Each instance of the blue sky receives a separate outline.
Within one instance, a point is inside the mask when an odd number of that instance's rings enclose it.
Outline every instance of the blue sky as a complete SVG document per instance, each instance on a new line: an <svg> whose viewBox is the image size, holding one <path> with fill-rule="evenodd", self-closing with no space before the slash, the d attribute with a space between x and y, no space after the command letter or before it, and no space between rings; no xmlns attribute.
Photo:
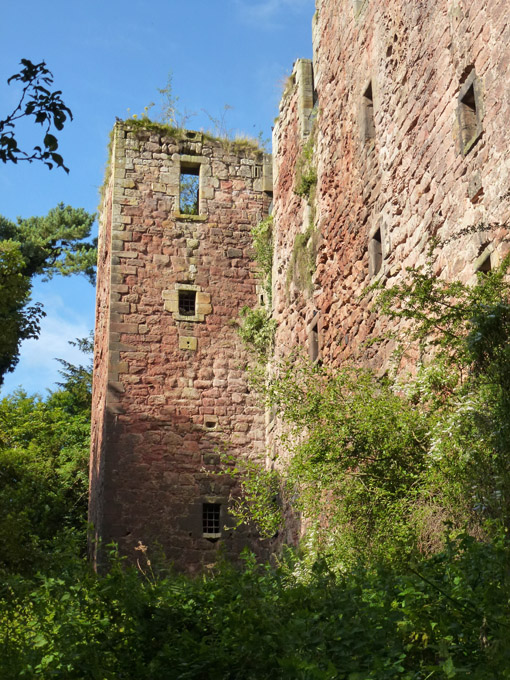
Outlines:
<svg viewBox="0 0 510 680"><path fill-rule="evenodd" d="M60 201L95 212L103 177L109 133L117 116L121 118L143 113L144 107L155 101L152 111L157 115L162 101L157 88L164 88L171 71L173 91L181 110L195 114L186 124L192 129L212 128L211 118L220 120L228 104L224 126L231 131L269 138L283 86L296 58L311 58L311 23L315 0L153 0L149 4L140 0L91 0L84 2L24 0L18 3L6 3L1 12L4 29L0 54L0 119L17 104L17 89L6 84L7 77L18 71L21 57L36 62L44 60L54 75L54 84L75 117L58 136L59 148L70 171L68 176L61 170L49 170L39 164L0 165L0 213L11 219L45 214ZM6 376L2 396L20 385L30 393L53 387L58 375L57 357L80 362L80 357L67 341L87 335L94 324L94 289L82 277L72 277L34 285L33 300L43 302L47 313L40 339L25 341L17 371ZM34 131L21 129L29 140Z"/></svg>

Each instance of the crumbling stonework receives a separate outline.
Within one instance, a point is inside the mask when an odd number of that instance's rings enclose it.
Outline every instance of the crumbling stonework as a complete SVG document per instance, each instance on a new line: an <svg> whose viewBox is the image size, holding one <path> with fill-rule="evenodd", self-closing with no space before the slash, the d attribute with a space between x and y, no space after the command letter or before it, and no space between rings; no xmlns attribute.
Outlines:
<svg viewBox="0 0 510 680"><path fill-rule="evenodd" d="M314 130L310 133L300 123L307 112L300 104L309 85L301 76L303 62L297 62L274 132L275 162L274 208L276 240L274 314L279 324L276 343L277 357L297 345L310 347L311 325L318 324L321 358L333 366L354 358L383 370L392 346L367 348L363 342L385 330L384 321L371 311L372 296L360 300L360 293L377 279L390 287L409 267L424 264L432 237L439 240L434 252L434 272L439 276L469 281L488 258L494 267L502 258L510 213L510 156L509 131L510 101L506 94L510 73L510 24L505 0L443 0L439 2L368 0L317 0L313 25L315 112ZM296 196L297 161L311 134L313 138L313 160L318 176L313 196ZM314 256L311 287L305 288L292 271L297 251L307 239Z"/></svg>
<svg viewBox="0 0 510 680"><path fill-rule="evenodd" d="M317 0L313 28L313 61L298 60L286 86L273 136L273 183L261 151L228 147L195 133L170 134L116 125L111 167L103 208L99 263L91 479L91 518L102 540L116 539L126 553L139 541L159 541L170 557L192 569L213 560L219 544L204 536L202 505L221 505L223 525L229 488L225 477L210 477L203 469L215 469L217 443L230 440L229 453L257 457L277 449L278 414L262 414L248 390L243 367L248 360L231 324L242 305L256 306L256 276L250 248L250 228L268 212L271 188L274 193L273 318L278 322L271 372L294 348L303 348L310 358L336 367L352 359L381 371L387 370L393 344L371 345L365 342L389 329L373 308L373 294L359 295L375 281L389 287L405 276L406 268L425 264L433 241L432 266L436 276L466 281L498 264L506 253L510 208L510 96L510 25L506 0L438 0ZM181 168L191 169L200 179L197 214L180 215L179 186ZM279 540L295 541L300 529L297 522Z"/></svg>
<svg viewBox="0 0 510 680"><path fill-rule="evenodd" d="M217 476L219 452L227 441L229 454L259 458L263 455L264 419L248 389L245 373L248 357L232 324L243 305L255 305L257 281L251 250L250 229L267 214L270 197L263 190L263 153L250 145L226 144L192 132L168 134L158 128L146 129L119 123L115 126L109 175L105 191L100 232L92 442L90 518L102 542L116 541L123 553L133 557L138 541L153 546L157 542L173 562L192 570L215 560L220 544L234 555L248 537L222 529L229 522L226 507L231 485L229 477ZM181 173L192 168L199 182L197 214L180 214Z"/></svg>

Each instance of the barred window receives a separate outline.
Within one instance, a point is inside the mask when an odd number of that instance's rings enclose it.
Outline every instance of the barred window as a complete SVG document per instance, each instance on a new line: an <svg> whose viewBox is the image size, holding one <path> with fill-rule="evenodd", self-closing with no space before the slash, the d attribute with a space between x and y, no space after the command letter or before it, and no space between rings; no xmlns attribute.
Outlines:
<svg viewBox="0 0 510 680"><path fill-rule="evenodd" d="M203 526L203 535L206 537L218 537L221 535L220 516L220 511L221 505L217 503L204 503L202 516Z"/></svg>
<svg viewBox="0 0 510 680"><path fill-rule="evenodd" d="M179 314L183 316L194 316L196 313L196 291L190 290L179 290L179 299L178 304L179 310Z"/></svg>

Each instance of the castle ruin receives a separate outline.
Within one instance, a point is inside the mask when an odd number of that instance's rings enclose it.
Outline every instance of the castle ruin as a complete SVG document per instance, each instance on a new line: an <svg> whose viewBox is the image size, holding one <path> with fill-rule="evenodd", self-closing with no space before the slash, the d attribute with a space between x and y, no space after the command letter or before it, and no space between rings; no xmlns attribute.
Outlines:
<svg viewBox="0 0 510 680"><path fill-rule="evenodd" d="M375 348L364 341L385 331L387 322L373 311L370 294L360 299L360 293L374 281L389 286L403 278L407 267L424 264L434 238L434 274L468 281L497 265L509 249L505 241L510 217L510 96L510 26L506 0L439 0L317 0L313 26L313 60L296 61L284 93L273 135L272 179L267 157L252 147L226 144L195 132L174 133L122 124L116 126L102 214L99 261L91 469L91 518L98 537L117 541L126 554L139 542L158 541L175 562L192 570L214 560L221 543L234 554L250 536L225 531L230 481L211 472L218 469L218 447L228 440L230 454L260 460L272 436L266 418L249 391L243 368L249 361L231 323L243 305L256 306L260 295L249 230L272 209L274 220L273 317L277 322L275 360L299 346L332 367L354 360L384 371L392 343ZM194 204L180 204L185 187L192 187Z"/></svg>

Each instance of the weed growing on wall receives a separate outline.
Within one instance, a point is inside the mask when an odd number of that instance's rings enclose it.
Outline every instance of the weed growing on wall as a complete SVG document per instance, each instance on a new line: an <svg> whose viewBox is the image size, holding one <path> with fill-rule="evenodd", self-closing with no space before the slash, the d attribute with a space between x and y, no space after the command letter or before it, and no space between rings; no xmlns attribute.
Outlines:
<svg viewBox="0 0 510 680"><path fill-rule="evenodd" d="M253 309L245 305L240 309L240 317L238 325L238 331L241 338L247 347L251 350L262 360L266 360L269 355L272 351L277 324L265 307L262 307Z"/></svg>
<svg viewBox="0 0 510 680"><path fill-rule="evenodd" d="M279 474L274 470L266 469L260 462L238 459L227 454L222 457L222 470L215 474L228 475L237 482L238 489L229 501L229 514L235 518L236 522L235 528L245 525L255 528L262 540L274 537L282 527L283 521L280 498L281 482Z"/></svg>
<svg viewBox="0 0 510 680"><path fill-rule="evenodd" d="M253 246L255 253L255 258L258 270L266 296L268 303L268 307L271 307L272 293L272 275L273 253L273 217L269 216L257 224L251 231Z"/></svg>
<svg viewBox="0 0 510 680"><path fill-rule="evenodd" d="M311 220L304 233L298 233L295 238L291 256L287 272L286 286L287 292L289 292L291 283L299 290L307 294L311 294L313 287L312 277L315 270L315 264L317 252L318 232L314 229L314 225Z"/></svg>
<svg viewBox="0 0 510 680"><path fill-rule="evenodd" d="M314 146L315 140L313 130L303 147L300 154L296 162L295 175L296 178L294 190L297 195L307 198L311 204L313 202L317 180L317 172L314 163Z"/></svg>

